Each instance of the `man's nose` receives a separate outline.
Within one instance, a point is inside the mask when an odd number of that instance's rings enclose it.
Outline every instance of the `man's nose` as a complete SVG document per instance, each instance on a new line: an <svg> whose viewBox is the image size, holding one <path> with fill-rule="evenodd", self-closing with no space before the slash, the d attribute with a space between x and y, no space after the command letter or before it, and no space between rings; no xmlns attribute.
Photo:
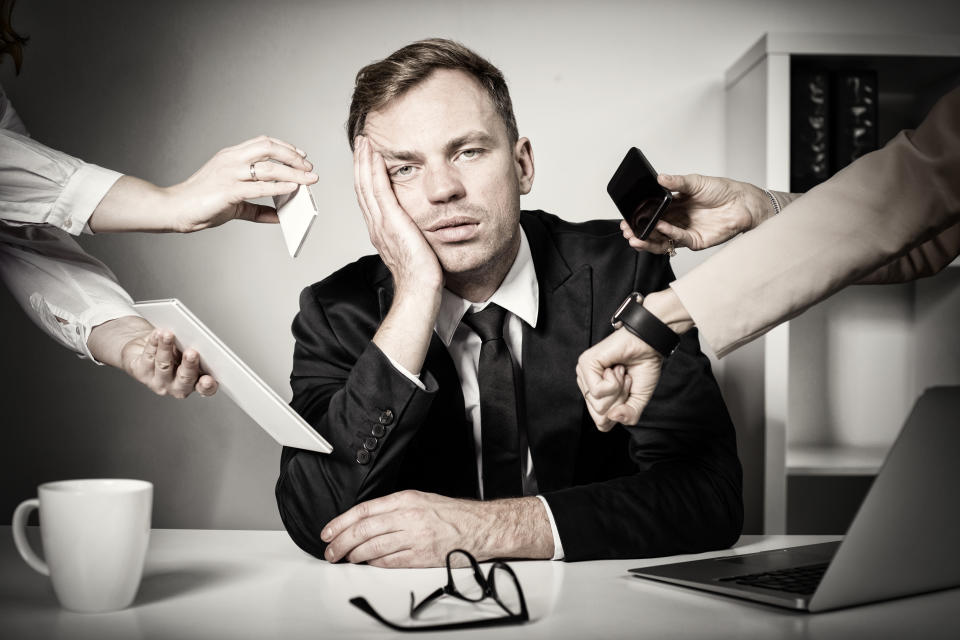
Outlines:
<svg viewBox="0 0 960 640"><path fill-rule="evenodd" d="M462 198L465 194L465 189L456 169L448 165L428 169L425 182L426 194L431 204L442 204L452 202Z"/></svg>

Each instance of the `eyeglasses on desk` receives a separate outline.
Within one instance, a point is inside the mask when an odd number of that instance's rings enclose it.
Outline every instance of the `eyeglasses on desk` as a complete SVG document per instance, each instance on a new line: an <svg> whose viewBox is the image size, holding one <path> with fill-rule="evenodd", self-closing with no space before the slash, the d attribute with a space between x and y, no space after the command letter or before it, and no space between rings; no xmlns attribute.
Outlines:
<svg viewBox="0 0 960 640"><path fill-rule="evenodd" d="M451 597L470 603L478 604L487 599L493 599L504 615L463 621L431 624L399 624L385 618L363 597L353 597L349 602L391 629L403 632L407 631L448 630L475 628L520 624L529 621L529 614L521 586L515 572L505 562L493 561L485 577L477 560L467 551L455 548L446 555L447 584L435 590L417 604L414 592L410 592L410 618L416 620L429 607L445 596ZM467 567L470 572L455 572L454 568Z"/></svg>

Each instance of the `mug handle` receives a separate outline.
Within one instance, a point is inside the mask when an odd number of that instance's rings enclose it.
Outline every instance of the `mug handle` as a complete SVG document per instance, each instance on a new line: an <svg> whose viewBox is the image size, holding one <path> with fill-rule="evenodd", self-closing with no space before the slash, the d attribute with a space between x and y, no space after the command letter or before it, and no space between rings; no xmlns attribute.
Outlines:
<svg viewBox="0 0 960 640"><path fill-rule="evenodd" d="M39 500L35 498L24 501L18 505L13 515L12 530L15 545L21 556L31 568L46 576L50 575L49 566L32 550L26 535L26 525L28 517L31 511L39 508Z"/></svg>

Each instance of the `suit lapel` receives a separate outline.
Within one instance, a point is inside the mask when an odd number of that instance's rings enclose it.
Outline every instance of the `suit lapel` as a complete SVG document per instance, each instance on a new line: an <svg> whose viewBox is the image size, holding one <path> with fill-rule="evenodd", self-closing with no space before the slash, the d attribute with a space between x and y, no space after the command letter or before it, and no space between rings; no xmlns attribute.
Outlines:
<svg viewBox="0 0 960 640"><path fill-rule="evenodd" d="M587 264L572 272L557 250L548 231L539 220L531 216L523 216L522 223L529 242L538 280L540 297L537 327L533 329L525 325L523 339L523 382L527 432L539 491L550 491L570 486L573 482L578 446L585 408L576 381L575 367L579 355L590 346L592 307L592 270Z"/></svg>

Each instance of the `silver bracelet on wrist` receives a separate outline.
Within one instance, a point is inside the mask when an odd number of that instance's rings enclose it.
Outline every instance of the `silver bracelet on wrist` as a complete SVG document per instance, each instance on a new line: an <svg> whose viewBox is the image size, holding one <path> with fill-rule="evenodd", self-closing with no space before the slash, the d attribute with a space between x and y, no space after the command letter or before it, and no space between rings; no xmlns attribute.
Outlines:
<svg viewBox="0 0 960 640"><path fill-rule="evenodd" d="M776 198L769 190L765 188L760 189L766 194L770 201L773 207L774 211L774 215L780 214L781 210L780 204Z"/></svg>

